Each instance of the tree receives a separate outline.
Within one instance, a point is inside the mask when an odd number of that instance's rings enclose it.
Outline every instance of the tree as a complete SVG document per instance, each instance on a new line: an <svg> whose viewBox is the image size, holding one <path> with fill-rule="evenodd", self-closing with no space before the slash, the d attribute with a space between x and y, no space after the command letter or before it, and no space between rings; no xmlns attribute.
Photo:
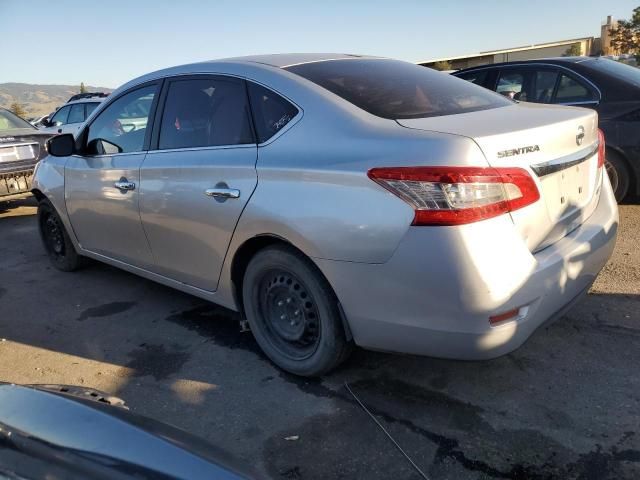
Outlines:
<svg viewBox="0 0 640 480"><path fill-rule="evenodd" d="M612 28L609 32L611 36L611 45L617 50L622 53L634 53L638 61L640 61L640 7L635 7L631 20L619 20L616 28Z"/></svg>
<svg viewBox="0 0 640 480"><path fill-rule="evenodd" d="M19 117L24 118L27 114L26 110L24 108L21 104L17 102L13 102L10 106L9 110Z"/></svg>
<svg viewBox="0 0 640 480"><path fill-rule="evenodd" d="M580 44L576 43L574 43L564 52L562 56L564 57L575 56L581 56L582 54L582 50Z"/></svg>
<svg viewBox="0 0 640 480"><path fill-rule="evenodd" d="M80 93L87 93L87 90L83 82L81 82L80 87Z"/></svg>
<svg viewBox="0 0 640 480"><path fill-rule="evenodd" d="M452 70L452 66L450 62L448 61L438 61L433 64L433 69L441 71Z"/></svg>

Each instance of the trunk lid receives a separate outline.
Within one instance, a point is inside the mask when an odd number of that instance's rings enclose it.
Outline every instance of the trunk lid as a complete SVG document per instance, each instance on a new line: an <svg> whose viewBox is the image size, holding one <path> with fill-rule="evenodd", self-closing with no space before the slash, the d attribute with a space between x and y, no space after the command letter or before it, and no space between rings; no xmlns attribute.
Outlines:
<svg viewBox="0 0 640 480"><path fill-rule="evenodd" d="M397 120L403 127L461 135L473 139L482 150L491 167L518 167L526 169L531 175L539 189L541 198L538 202L511 213L515 226L531 251L537 251L561 239L585 221L595 209L599 200L602 170L597 167L598 151L597 114L592 110L577 108L522 103L502 108L448 116Z"/></svg>

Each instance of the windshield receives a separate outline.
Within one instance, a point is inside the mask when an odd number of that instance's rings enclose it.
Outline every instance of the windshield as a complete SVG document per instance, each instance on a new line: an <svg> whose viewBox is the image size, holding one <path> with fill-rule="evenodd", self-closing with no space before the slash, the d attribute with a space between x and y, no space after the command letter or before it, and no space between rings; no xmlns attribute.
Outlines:
<svg viewBox="0 0 640 480"><path fill-rule="evenodd" d="M382 59L351 59L347 60L333 60L294 65L285 69L303 77L319 85L372 114L386 119L404 119L430 117L463 113L500 107L514 104L510 100L474 84L431 69L402 61Z"/></svg>
<svg viewBox="0 0 640 480"><path fill-rule="evenodd" d="M582 63L589 68L615 76L637 86L640 86L640 69L620 62L604 58L597 58Z"/></svg>
<svg viewBox="0 0 640 480"><path fill-rule="evenodd" d="M26 128L35 129L31 124L9 111L8 110L0 109L0 132L16 129L22 128Z"/></svg>

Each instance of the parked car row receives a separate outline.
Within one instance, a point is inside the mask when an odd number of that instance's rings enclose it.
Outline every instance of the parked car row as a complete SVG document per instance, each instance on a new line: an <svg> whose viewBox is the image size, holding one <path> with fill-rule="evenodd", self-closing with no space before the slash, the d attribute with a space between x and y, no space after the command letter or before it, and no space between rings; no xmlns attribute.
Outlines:
<svg viewBox="0 0 640 480"><path fill-rule="evenodd" d="M607 169L617 200L621 201L629 194L640 195L640 69L602 57L597 58L583 57L564 57L558 58L500 63L456 71L454 75L519 101L585 107L597 110L599 117L599 127L603 130L607 143L606 155Z"/></svg>
<svg viewBox="0 0 640 480"><path fill-rule="evenodd" d="M34 168L38 161L46 155L46 142L52 135L37 129L29 123L6 109L0 108L0 199L17 194L25 193L30 191Z"/></svg>
<svg viewBox="0 0 640 480"><path fill-rule="evenodd" d="M588 289L614 249L618 221L616 201L605 170L605 141L594 110L516 102L459 78L396 60L351 55L287 54L236 58L165 69L130 81L104 100L76 134L57 135L48 141L49 156L38 164L32 190L39 202L38 220L44 247L56 269L75 271L87 256L244 313L259 346L278 367L301 376L325 374L346 359L354 344L365 348L460 359L493 358L518 348L539 326L558 316ZM519 94L554 100L565 94L560 87L579 77L558 67L556 80L531 90L523 80ZM590 86L588 101L604 105L602 92ZM516 77L500 84L500 70L494 84L516 89ZM580 83L566 94L573 102L580 98Z"/></svg>

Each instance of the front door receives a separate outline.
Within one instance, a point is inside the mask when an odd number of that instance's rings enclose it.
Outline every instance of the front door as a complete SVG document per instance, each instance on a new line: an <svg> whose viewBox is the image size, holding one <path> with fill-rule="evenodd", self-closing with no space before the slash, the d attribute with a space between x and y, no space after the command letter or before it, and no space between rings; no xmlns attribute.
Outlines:
<svg viewBox="0 0 640 480"><path fill-rule="evenodd" d="M81 154L72 156L65 166L65 195L67 208L74 233L83 249L142 268L151 268L153 264L151 251L141 224L139 211L140 191L140 167L145 157L149 138L147 123L153 114L158 85L152 84L138 88L119 97L100 113L81 135Z"/></svg>
<svg viewBox="0 0 640 480"><path fill-rule="evenodd" d="M216 291L219 276L230 240L241 213L257 184L256 160L257 148L251 128L246 88L242 80L230 77L202 76L178 77L166 82L162 112L159 123L159 131L141 168L141 220L154 254L155 272L206 291Z"/></svg>

